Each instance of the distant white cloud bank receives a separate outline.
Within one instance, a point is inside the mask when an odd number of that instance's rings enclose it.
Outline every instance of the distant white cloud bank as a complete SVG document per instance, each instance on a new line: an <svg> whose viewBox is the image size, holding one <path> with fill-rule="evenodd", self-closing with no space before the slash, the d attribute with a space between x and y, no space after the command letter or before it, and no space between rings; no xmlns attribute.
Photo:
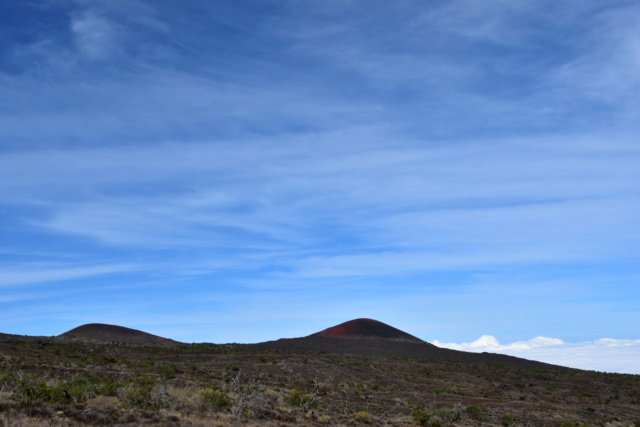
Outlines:
<svg viewBox="0 0 640 427"><path fill-rule="evenodd" d="M567 343L560 339L539 336L529 340L515 342L508 344L501 344L494 336L484 335L471 343L442 343L437 340L433 341L434 345L443 348L473 352L487 352L504 354L564 366L581 369L617 373L640 374L640 339L619 339L603 338L595 340L576 343Z"/></svg>

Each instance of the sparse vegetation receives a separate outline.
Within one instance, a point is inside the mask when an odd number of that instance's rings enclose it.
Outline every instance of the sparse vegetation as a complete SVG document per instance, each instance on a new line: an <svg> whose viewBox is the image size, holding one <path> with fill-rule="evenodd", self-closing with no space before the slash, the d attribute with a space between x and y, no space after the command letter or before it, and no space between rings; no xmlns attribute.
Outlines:
<svg viewBox="0 0 640 427"><path fill-rule="evenodd" d="M193 344L155 347L16 336L0 334L0 425L83 425L277 425L288 426L303 425L470 426L479 425L512 427L546 425L556 427L606 426L613 427L640 426L640 376L608 374L553 367L538 368L392 355L343 354L288 350L267 350L241 345Z"/></svg>

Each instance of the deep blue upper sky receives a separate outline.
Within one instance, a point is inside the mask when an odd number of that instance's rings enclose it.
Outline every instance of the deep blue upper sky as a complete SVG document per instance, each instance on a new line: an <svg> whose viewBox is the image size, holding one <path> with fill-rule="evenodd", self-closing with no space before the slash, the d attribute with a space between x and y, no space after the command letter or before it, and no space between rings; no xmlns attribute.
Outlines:
<svg viewBox="0 0 640 427"><path fill-rule="evenodd" d="M0 23L0 320L1 332L51 336L88 322L115 323L186 341L247 342L305 335L352 318L373 317L427 340L468 342L486 333L508 342L543 335L574 342L601 338L640 339L636 325L640 323L640 145L639 141L640 7L634 1L390 1L37 1L4 0Z"/></svg>

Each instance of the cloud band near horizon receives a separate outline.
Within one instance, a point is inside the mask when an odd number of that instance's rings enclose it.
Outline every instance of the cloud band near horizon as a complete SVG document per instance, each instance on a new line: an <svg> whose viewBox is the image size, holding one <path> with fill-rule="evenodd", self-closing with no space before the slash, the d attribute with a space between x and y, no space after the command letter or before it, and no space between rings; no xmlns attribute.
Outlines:
<svg viewBox="0 0 640 427"><path fill-rule="evenodd" d="M640 339L620 339L602 338L597 340L574 343L568 343L556 338L538 337L524 341L519 341L507 344L501 344L494 336L484 335L475 341L468 343L443 343L435 339L432 343L438 347L471 352L487 352L504 354L543 362L567 367L613 373L640 374Z"/></svg>

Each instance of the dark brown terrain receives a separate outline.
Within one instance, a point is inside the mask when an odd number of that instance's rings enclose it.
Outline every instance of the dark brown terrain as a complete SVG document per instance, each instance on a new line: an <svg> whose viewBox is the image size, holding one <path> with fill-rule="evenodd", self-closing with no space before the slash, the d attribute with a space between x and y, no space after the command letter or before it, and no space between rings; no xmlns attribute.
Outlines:
<svg viewBox="0 0 640 427"><path fill-rule="evenodd" d="M300 352L310 351L337 354L369 354L374 355L411 357L480 363L498 364L532 368L541 368L554 366L545 363L504 355L489 353L473 353L440 348L400 330L378 321L370 319L355 319L310 335L302 338L285 339L249 345L250 347L258 350L275 351Z"/></svg>
<svg viewBox="0 0 640 427"><path fill-rule="evenodd" d="M416 337L398 329L379 321L371 319L362 318L349 321L343 323L326 329L311 335L312 336L331 338L344 338L348 339L357 338L380 338L394 340L402 340L418 342L425 342Z"/></svg>
<svg viewBox="0 0 640 427"><path fill-rule="evenodd" d="M602 373L565 368L506 356L468 353L441 349L417 339L407 339L403 336L381 337L391 326L358 320L349 324L349 328L327 329L340 332L331 337L314 334L306 337L255 344L184 344L129 329L106 325L86 325L56 337L34 337L0 334L0 426L154 425L173 426L247 425L286 426L310 425L459 426L548 426L569 427L592 426L640 426L640 376Z"/></svg>
<svg viewBox="0 0 640 427"><path fill-rule="evenodd" d="M121 344L129 344L153 346L170 346L179 344L178 342L134 329L114 325L95 323L83 325L61 334L58 338L69 340L80 340L100 342L109 342Z"/></svg>

